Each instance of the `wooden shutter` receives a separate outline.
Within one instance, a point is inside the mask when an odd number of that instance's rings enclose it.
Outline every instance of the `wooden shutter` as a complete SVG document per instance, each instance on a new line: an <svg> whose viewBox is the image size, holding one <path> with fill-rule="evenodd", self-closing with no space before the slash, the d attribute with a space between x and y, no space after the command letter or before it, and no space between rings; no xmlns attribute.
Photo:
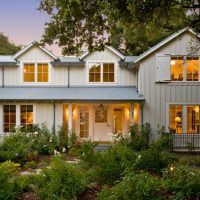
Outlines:
<svg viewBox="0 0 200 200"><path fill-rule="evenodd" d="M171 79L170 76L170 63L171 57L170 55L158 54L156 56L156 82L165 81L169 81Z"/></svg>

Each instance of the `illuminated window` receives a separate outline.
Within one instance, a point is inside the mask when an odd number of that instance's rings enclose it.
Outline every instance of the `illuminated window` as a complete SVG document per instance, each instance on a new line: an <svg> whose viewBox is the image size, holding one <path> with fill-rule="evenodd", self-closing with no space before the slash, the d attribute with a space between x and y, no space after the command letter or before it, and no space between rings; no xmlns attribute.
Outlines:
<svg viewBox="0 0 200 200"><path fill-rule="evenodd" d="M112 63L110 64L103 64L103 82L114 82L114 64Z"/></svg>
<svg viewBox="0 0 200 200"><path fill-rule="evenodd" d="M35 65L33 64L24 64L24 70L23 68L24 76L24 82L35 82Z"/></svg>
<svg viewBox="0 0 200 200"><path fill-rule="evenodd" d="M99 83L97 82L107 83L111 83L115 81L115 67L114 63L90 63L89 66L89 82L94 82Z"/></svg>
<svg viewBox="0 0 200 200"><path fill-rule="evenodd" d="M36 64L32 63L26 63L25 65L24 63L23 74L23 78L24 82L30 82L28 83L39 82L48 82L48 73L49 69L48 68L48 64L46 63L40 63Z"/></svg>
<svg viewBox="0 0 200 200"><path fill-rule="evenodd" d="M37 81L40 82L48 82L48 64L38 64L37 67Z"/></svg>
<svg viewBox="0 0 200 200"><path fill-rule="evenodd" d="M33 123L33 106L31 105L21 105L20 108L21 114L20 121L22 126L26 129L32 127Z"/></svg>
<svg viewBox="0 0 200 200"><path fill-rule="evenodd" d="M89 82L101 82L101 65L98 63L92 63L94 64L90 64L89 69Z"/></svg>
<svg viewBox="0 0 200 200"><path fill-rule="evenodd" d="M183 81L183 70L184 72L183 68L184 70L183 63L183 57L172 57L171 60L171 80L174 81Z"/></svg>
<svg viewBox="0 0 200 200"><path fill-rule="evenodd" d="M181 133L183 132L182 125L182 120L183 122L182 115L182 106L170 106L170 130L174 133Z"/></svg>
<svg viewBox="0 0 200 200"><path fill-rule="evenodd" d="M80 137L83 138L88 138L89 136L89 109L85 107L86 108L80 108Z"/></svg>
<svg viewBox="0 0 200 200"><path fill-rule="evenodd" d="M107 123L107 108L105 107L101 104L99 107L96 107L95 112L95 123Z"/></svg>
<svg viewBox="0 0 200 200"><path fill-rule="evenodd" d="M10 132L15 128L16 124L16 106L14 105L4 105L4 125L3 123L4 128L4 132Z"/></svg>
<svg viewBox="0 0 200 200"><path fill-rule="evenodd" d="M195 134L199 133L199 106L187 106L187 133L195 133Z"/></svg>
<svg viewBox="0 0 200 200"><path fill-rule="evenodd" d="M199 77L199 58L197 58L187 57L186 66L186 80L189 81L198 81Z"/></svg>

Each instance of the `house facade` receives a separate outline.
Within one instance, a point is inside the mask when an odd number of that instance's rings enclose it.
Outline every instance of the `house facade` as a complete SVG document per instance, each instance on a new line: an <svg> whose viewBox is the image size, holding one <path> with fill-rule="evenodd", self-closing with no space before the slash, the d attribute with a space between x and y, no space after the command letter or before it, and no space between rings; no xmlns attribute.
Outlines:
<svg viewBox="0 0 200 200"><path fill-rule="evenodd" d="M198 41L195 34L190 30L186 28L177 32L165 39L155 46L139 56L125 56L115 49L111 47L105 47L104 51L100 52L86 53L79 57L57 57L50 52L43 48L38 46L33 42L13 56L0 56L0 134L3 135L12 131L15 126L21 125L26 127L39 123L45 122L48 128L58 130L63 123L67 124L69 129L75 133L81 138L85 139L90 138L95 141L105 142L110 141L110 134L117 133L127 134L130 123L141 124L149 121L154 131L161 127L165 127L165 131L172 130L176 135L191 134L199 133L200 78L200 71L198 51Z"/></svg>

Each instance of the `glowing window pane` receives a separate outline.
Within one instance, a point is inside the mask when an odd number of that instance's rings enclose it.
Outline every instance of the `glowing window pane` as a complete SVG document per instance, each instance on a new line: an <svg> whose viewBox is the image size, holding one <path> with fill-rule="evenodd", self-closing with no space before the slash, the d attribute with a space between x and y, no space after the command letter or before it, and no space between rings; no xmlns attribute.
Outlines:
<svg viewBox="0 0 200 200"><path fill-rule="evenodd" d="M172 57L171 60L171 66L170 64L171 72L171 80L174 81L183 81L183 57Z"/></svg>

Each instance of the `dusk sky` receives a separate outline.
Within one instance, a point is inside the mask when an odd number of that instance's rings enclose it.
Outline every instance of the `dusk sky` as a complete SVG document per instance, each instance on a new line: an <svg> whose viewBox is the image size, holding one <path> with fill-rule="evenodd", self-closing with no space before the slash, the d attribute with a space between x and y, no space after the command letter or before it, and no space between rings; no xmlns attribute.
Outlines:
<svg viewBox="0 0 200 200"><path fill-rule="evenodd" d="M40 1L38 0L0 0L1 3L0 8L0 32L2 32L9 37L9 39L15 43L16 44L20 44L25 45L29 43L30 41L35 40L40 40L42 34L44 30L44 26L45 22L49 21L49 17L46 13L38 11L37 9L39 6ZM57 55L61 54L59 49L55 47L51 47L51 50Z"/></svg>

